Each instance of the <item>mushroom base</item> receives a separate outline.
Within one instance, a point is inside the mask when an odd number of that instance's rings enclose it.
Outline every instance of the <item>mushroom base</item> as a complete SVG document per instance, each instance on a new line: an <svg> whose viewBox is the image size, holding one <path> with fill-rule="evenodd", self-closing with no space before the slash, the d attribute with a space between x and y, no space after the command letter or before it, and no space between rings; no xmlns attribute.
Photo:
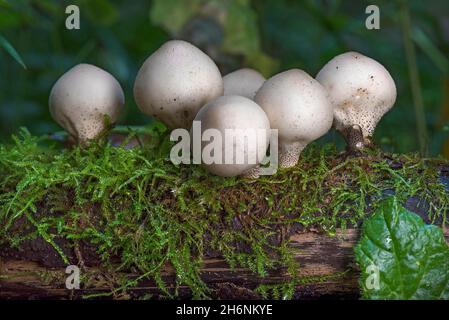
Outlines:
<svg viewBox="0 0 449 320"><path fill-rule="evenodd" d="M364 136L362 128L358 125L354 125L349 127L343 128L340 132L343 136L347 144L348 151L357 152L362 150L367 147L372 147L372 142L370 138Z"/></svg>
<svg viewBox="0 0 449 320"><path fill-rule="evenodd" d="M241 177L249 179L258 179L260 176L260 167L258 164L257 166L246 171L242 174L241 173Z"/></svg>
<svg viewBox="0 0 449 320"><path fill-rule="evenodd" d="M279 145L279 166L282 168L287 168L292 167L296 165L299 159L300 154L305 147L307 145L300 142L295 142L293 143L287 143L289 144L281 143Z"/></svg>

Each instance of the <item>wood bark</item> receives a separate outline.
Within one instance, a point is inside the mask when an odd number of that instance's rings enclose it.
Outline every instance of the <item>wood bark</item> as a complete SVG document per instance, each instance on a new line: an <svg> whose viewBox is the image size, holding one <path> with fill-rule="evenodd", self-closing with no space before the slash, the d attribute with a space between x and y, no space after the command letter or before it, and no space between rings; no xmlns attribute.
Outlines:
<svg viewBox="0 0 449 320"><path fill-rule="evenodd" d="M345 230L337 230L336 236L332 237L312 232L306 232L295 234L291 237L291 245L294 251L295 258L299 264L299 276L304 279L310 279L311 283L299 283L296 287L296 292L294 298L301 299L351 299L359 297L358 273L355 266L353 249L359 237L359 229L349 229ZM87 268L81 271L90 275L86 283L81 282L81 290L66 290L65 285L66 276L64 268L47 268L35 262L21 260L0 258L0 299L78 299L93 294L106 293L111 291L110 283L106 271L95 268ZM289 278L284 270L273 271L268 277L260 278L245 269L239 269L231 270L224 260L219 258L206 258L203 265L201 275L206 284L212 289L212 297L226 299L255 299L260 298L253 290L261 283L272 284L281 283ZM154 282L146 280L127 290L127 296L116 296L116 298L135 298L150 294L154 298L158 298L160 291ZM173 283L174 271L167 267L164 278L168 283ZM189 298L190 290L185 287L181 287L179 293L181 298ZM445 237L449 242L449 231L445 230ZM317 277L322 280L317 282Z"/></svg>

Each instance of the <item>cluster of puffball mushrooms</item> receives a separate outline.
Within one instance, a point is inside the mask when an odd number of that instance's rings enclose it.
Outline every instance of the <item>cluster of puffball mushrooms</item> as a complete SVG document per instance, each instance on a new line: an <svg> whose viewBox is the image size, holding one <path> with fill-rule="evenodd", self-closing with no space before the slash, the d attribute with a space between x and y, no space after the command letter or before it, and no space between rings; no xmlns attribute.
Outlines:
<svg viewBox="0 0 449 320"><path fill-rule="evenodd" d="M138 73L134 86L135 101L142 112L159 120L171 129L181 128L190 129L194 120L201 121L201 131L212 128L224 133L224 129L264 129L268 132L272 129L278 129L279 167L293 167L298 161L301 151L311 142L326 134L332 126L344 136L350 149L359 150L370 144L376 125L384 114L392 108L396 99L396 86L389 72L378 62L359 53L349 52L336 56L323 67L315 78L298 69L285 71L266 79L256 70L246 68L230 73L223 77L214 61L198 48L187 42L178 39L167 42L146 59ZM51 115L75 139L82 144L99 136L105 129L105 115L115 124L124 106L124 93L118 81L109 73L93 65L80 64L67 71L55 84L50 94L49 103ZM204 165L211 173L223 176L234 176L245 175L259 168L257 164L212 164ZM269 138L266 144L245 151L265 155L268 148Z"/></svg>

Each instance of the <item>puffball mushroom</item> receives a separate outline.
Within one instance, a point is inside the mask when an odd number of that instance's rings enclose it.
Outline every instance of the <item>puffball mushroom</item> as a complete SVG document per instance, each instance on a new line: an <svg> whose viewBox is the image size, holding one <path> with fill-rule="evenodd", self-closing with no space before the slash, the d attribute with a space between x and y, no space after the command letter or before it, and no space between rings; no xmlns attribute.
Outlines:
<svg viewBox="0 0 449 320"><path fill-rule="evenodd" d="M223 94L223 81L219 70L215 63L201 50L187 42L179 40L173 40L165 43L146 60L138 73L134 87L134 96L137 104L142 112L159 119L172 129L177 128L189 129L199 109L209 101Z"/></svg>
<svg viewBox="0 0 449 320"><path fill-rule="evenodd" d="M49 99L49 108L52 116L77 142L84 143L91 139L97 138L105 129L105 116L108 116L111 122L115 124L124 105L124 93L118 81L109 73L93 65L87 64L79 64L72 68L59 78L52 88Z"/></svg>
<svg viewBox="0 0 449 320"><path fill-rule="evenodd" d="M397 93L395 83L388 71L378 62L368 57L356 52L348 52L343 54L336 56L325 65L318 74L316 78L328 91L330 100L334 108L334 126L338 131L342 133L346 140L350 149L355 150L360 149L367 145L371 144L370 138L373 134L376 126L384 114L390 110L395 102Z"/></svg>
<svg viewBox="0 0 449 320"><path fill-rule="evenodd" d="M298 162L300 153L306 146L310 142L317 139L329 131L332 125L333 117L333 109L328 99L326 90L314 79L305 72L298 69L292 69L276 75L266 81L256 94L254 101L261 106L267 115L270 122L271 129L278 129L279 162L279 166L283 168L294 166Z"/></svg>
<svg viewBox="0 0 449 320"><path fill-rule="evenodd" d="M254 99L254 97L259 88L262 86L266 79L257 71L253 69L247 68L243 68L230 73L223 77L224 89L224 95L236 95L246 97L250 99Z"/></svg>
<svg viewBox="0 0 449 320"><path fill-rule="evenodd" d="M201 126L202 144L201 143L202 164L208 171L216 175L228 177L243 175L253 176L251 170L256 168L265 155L268 147L270 134L270 128L269 121L264 111L253 101L247 98L239 96L222 96L207 103L198 113L195 120L200 122ZM211 143L217 143L215 136L208 143L205 136L206 132L211 130L221 137L219 139L218 148L212 151L208 145ZM205 155L213 158L215 163L205 163Z"/></svg>

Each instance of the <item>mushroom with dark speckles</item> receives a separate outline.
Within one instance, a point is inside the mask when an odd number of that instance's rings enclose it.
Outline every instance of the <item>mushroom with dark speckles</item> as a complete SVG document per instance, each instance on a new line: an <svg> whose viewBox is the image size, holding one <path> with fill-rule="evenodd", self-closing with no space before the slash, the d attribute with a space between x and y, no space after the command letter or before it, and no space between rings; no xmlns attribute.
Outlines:
<svg viewBox="0 0 449 320"><path fill-rule="evenodd" d="M336 56L325 65L318 74L316 78L328 91L329 98L334 108L334 126L345 138L351 150L359 150L367 146L371 145L371 138L378 123L384 114L392 108L396 99L396 88L395 83L388 71L378 62L357 52L349 52Z"/></svg>
<svg viewBox="0 0 449 320"><path fill-rule="evenodd" d="M116 122L124 104L124 94L120 85L112 75L105 71L95 66L88 64L79 64L62 75L54 85L51 91L49 99L49 106L51 115L56 121L60 125L79 143L84 143L99 136L105 129L105 116L108 116L112 124Z"/></svg>
<svg viewBox="0 0 449 320"><path fill-rule="evenodd" d="M215 63L204 53L196 47L185 41L173 40L167 42L146 59L137 76L134 87L134 97L139 108L144 113L157 118L171 128L182 128L189 129L199 109L209 101L223 94L223 81L219 70Z"/></svg>

